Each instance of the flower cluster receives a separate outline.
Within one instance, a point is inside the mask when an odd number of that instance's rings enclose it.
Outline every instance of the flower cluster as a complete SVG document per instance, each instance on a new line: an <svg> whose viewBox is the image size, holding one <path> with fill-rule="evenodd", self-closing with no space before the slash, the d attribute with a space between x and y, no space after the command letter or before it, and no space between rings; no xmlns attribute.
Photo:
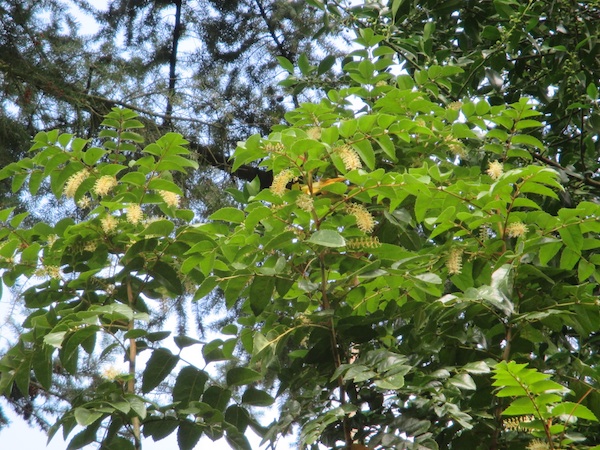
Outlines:
<svg viewBox="0 0 600 450"><path fill-rule="evenodd" d="M368 211L364 205L357 203L352 203L347 206L347 212L351 215L355 217L357 226L360 230L366 233L371 233L373 230L375 225L375 221L372 215Z"/></svg>
<svg viewBox="0 0 600 450"><path fill-rule="evenodd" d="M504 429L511 431L516 431L520 430L529 431L532 429L526 426L535 420L534 416L530 415L529 416L513 417L505 419L502 421Z"/></svg>
<svg viewBox="0 0 600 450"><path fill-rule="evenodd" d="M313 127L307 130L307 135L309 139L318 140L321 138L321 128L319 127Z"/></svg>
<svg viewBox="0 0 600 450"><path fill-rule="evenodd" d="M357 249L376 248L380 246L381 244L379 240L376 236L365 236L365 237L346 239L346 247L349 249Z"/></svg>
<svg viewBox="0 0 600 450"><path fill-rule="evenodd" d="M111 175L104 175L97 180L94 186L94 193L100 196L105 196L117 185L117 181L115 177Z"/></svg>
<svg viewBox="0 0 600 450"><path fill-rule="evenodd" d="M292 171L288 169L286 169L275 175L270 189L272 193L280 197L285 193L286 187L288 183L296 178Z"/></svg>
<svg viewBox="0 0 600 450"><path fill-rule="evenodd" d="M449 275L456 275L461 273L462 269L462 261L463 249L455 247L450 250L446 263L447 270Z"/></svg>
<svg viewBox="0 0 600 450"><path fill-rule="evenodd" d="M285 146L281 143L273 143L269 142L264 146L264 150L267 152L272 153L283 153L285 149Z"/></svg>
<svg viewBox="0 0 600 450"><path fill-rule="evenodd" d="M143 212L139 204L131 204L127 209L126 213L126 217L128 222L134 225L138 224L142 220L143 216Z"/></svg>
<svg viewBox="0 0 600 450"><path fill-rule="evenodd" d="M78 206L83 209L89 208L91 205L91 199L90 197L86 195L87 196L83 196L77 203Z"/></svg>
<svg viewBox="0 0 600 450"><path fill-rule="evenodd" d="M170 207L178 207L179 205L180 200L180 196L177 194L170 191L163 190L159 190L158 192L161 197L166 204Z"/></svg>
<svg viewBox="0 0 600 450"><path fill-rule="evenodd" d="M101 219L101 223L102 229L106 234L110 234L116 230L118 222L116 218L111 215L106 215Z"/></svg>
<svg viewBox="0 0 600 450"><path fill-rule="evenodd" d="M539 439L534 439L525 447L529 450L549 450L550 447L549 447L547 443Z"/></svg>
<svg viewBox="0 0 600 450"><path fill-rule="evenodd" d="M503 165L501 162L497 161L490 161L486 172L493 180L497 180L504 173L503 169Z"/></svg>
<svg viewBox="0 0 600 450"><path fill-rule="evenodd" d="M102 373L102 377L110 381L112 381L116 379L120 374L121 376L121 371L117 368L113 366L112 366L105 368Z"/></svg>
<svg viewBox="0 0 600 450"><path fill-rule="evenodd" d="M527 226L523 223L519 221L518 222L514 222L508 225L506 229L508 236L512 238L524 236L527 232L528 230Z"/></svg>
<svg viewBox="0 0 600 450"><path fill-rule="evenodd" d="M342 161L346 170L349 171L362 168L362 163L357 152L349 145L344 145L340 147L337 147L334 151L338 154Z"/></svg>
<svg viewBox="0 0 600 450"><path fill-rule="evenodd" d="M89 176L89 172L87 169L83 169L69 177L64 187L63 194L68 198L74 198L77 190L83 182Z"/></svg>
<svg viewBox="0 0 600 450"><path fill-rule="evenodd" d="M301 209L308 212L312 211L314 203L313 197L307 194L302 193L296 200L296 206L297 206Z"/></svg>
<svg viewBox="0 0 600 450"><path fill-rule="evenodd" d="M97 243L94 241L90 241L86 242L83 248L84 251L92 252L92 253L96 251L97 247Z"/></svg>

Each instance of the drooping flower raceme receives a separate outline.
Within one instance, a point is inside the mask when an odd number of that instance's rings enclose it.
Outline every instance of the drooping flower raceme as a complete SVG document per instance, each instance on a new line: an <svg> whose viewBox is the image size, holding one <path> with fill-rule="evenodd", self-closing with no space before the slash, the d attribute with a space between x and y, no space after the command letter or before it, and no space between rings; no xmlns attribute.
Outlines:
<svg viewBox="0 0 600 450"><path fill-rule="evenodd" d="M127 209L126 213L126 217L128 222L134 225L138 224L142 220L143 216L143 212L139 204L131 204Z"/></svg>
<svg viewBox="0 0 600 450"><path fill-rule="evenodd" d="M117 185L117 181L115 177L110 175L104 175L97 180L94 186L94 193L100 196L105 196Z"/></svg>
<svg viewBox="0 0 600 450"><path fill-rule="evenodd" d="M179 205L180 200L180 196L177 194L173 192L164 190L159 190L158 192L161 197L166 204L170 207L178 207Z"/></svg>
<svg viewBox="0 0 600 450"><path fill-rule="evenodd" d="M286 169L275 175L270 189L272 193L280 197L285 193L286 188L287 184L295 178L295 177L292 171L288 169Z"/></svg>
<svg viewBox="0 0 600 450"><path fill-rule="evenodd" d="M462 261L463 249L455 247L450 250L448 257L446 261L446 266L448 270L448 275L456 275L461 273L462 269Z"/></svg>
<svg viewBox="0 0 600 450"><path fill-rule="evenodd" d="M77 190L83 182L89 176L89 172L87 169L83 169L69 177L64 187L63 194L68 198L74 198Z"/></svg>
<svg viewBox="0 0 600 450"><path fill-rule="evenodd" d="M375 220L371 214L364 205L357 203L352 203L347 206L347 212L355 217L357 226L360 230L366 233L370 233L373 231L375 224Z"/></svg>
<svg viewBox="0 0 600 450"><path fill-rule="evenodd" d="M493 180L497 180L504 173L503 169L503 165L501 162L497 161L490 161L486 172Z"/></svg>

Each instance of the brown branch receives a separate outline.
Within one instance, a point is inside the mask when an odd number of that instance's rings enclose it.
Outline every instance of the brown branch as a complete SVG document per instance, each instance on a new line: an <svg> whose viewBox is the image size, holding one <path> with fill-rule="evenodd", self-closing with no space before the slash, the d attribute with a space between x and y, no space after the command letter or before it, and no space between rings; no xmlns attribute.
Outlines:
<svg viewBox="0 0 600 450"><path fill-rule="evenodd" d="M600 189L600 182L593 179L591 177L574 172L564 167L557 162L540 154L535 152L530 152L533 158L548 165L556 168L562 171L571 178L576 179L583 183L587 185L595 188Z"/></svg>

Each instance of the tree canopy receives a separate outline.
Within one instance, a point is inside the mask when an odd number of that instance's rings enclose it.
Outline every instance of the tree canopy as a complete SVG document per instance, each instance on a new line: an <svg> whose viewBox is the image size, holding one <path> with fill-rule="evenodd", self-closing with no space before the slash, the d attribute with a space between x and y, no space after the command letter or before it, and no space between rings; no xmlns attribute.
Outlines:
<svg viewBox="0 0 600 450"><path fill-rule="evenodd" d="M0 179L11 180L11 190L34 198L49 194L74 208L73 217L33 221L13 207L0 210L0 265L5 285L22 289L18 299L29 309L18 339L0 359L0 391L25 413L36 415L36 398L59 394L61 409L50 436L62 429L74 450L96 442L101 449L140 449L143 436L157 441L175 432L181 449L193 449L201 436L226 440L234 449L250 449L246 433L250 428L274 448L279 438L297 430L300 448L519 449L600 448L600 391L598 369L599 293L598 113L600 74L598 5L591 2L530 1L367 2L356 6L314 0L268 8L260 2L211 2L214 14L201 28L207 33L223 30L221 38L205 48L220 65L211 68L219 80L251 82L254 68L241 61L246 41L236 39L241 26L262 22L274 54L264 67L279 65L288 74L278 80L295 107L255 130L237 144L228 166L231 173L255 171L228 189L229 203L205 217L186 203L182 180L200 170L189 128L175 129L176 103L167 94L162 124L149 133L149 106L111 105L91 135L80 129L38 131L27 156L0 169ZM223 304L232 318L212 341L182 328L170 331L160 319L165 308L208 300ZM336 24L346 24L356 35L347 55L314 60L277 36L294 24L292 9L311 29L306 45ZM115 4L109 6L120 13L98 33L110 43L117 32L131 48L162 36L130 25L156 26L167 3ZM223 101L214 113L247 114L244 103ZM277 416L270 424L262 421L261 410L276 406ZM134 89L130 81L115 81L119 89ZM111 365L120 358L128 362L125 371ZM261 95L257 87L248 83L249 95ZM271 108L261 103L257 109L262 116ZM341 74L330 71L340 61Z"/></svg>

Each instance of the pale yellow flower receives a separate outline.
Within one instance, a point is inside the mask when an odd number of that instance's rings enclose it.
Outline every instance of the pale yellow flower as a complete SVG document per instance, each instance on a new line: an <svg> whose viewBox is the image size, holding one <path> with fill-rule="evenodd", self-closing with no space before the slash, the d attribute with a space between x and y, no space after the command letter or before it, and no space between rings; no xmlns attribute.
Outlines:
<svg viewBox="0 0 600 450"><path fill-rule="evenodd" d="M47 236L47 243L49 247L52 247L57 240L59 239L58 235L54 234Z"/></svg>
<svg viewBox="0 0 600 450"><path fill-rule="evenodd" d="M308 138L316 140L319 140L321 136L321 128L319 127L313 127L307 130L307 134Z"/></svg>
<svg viewBox="0 0 600 450"><path fill-rule="evenodd" d="M285 169L276 175L275 175L270 189L274 194L281 197L285 192L287 184L291 181L296 178L291 170Z"/></svg>
<svg viewBox="0 0 600 450"><path fill-rule="evenodd" d="M85 250L83 251L88 251L93 253L97 248L97 243L94 241L87 241L83 248Z"/></svg>
<svg viewBox="0 0 600 450"><path fill-rule="evenodd" d="M503 170L503 165L501 162L497 161L490 161L486 172L493 180L497 180L504 173Z"/></svg>
<svg viewBox="0 0 600 450"><path fill-rule="evenodd" d="M506 229L507 233L509 237L519 237L523 236L527 233L528 229L526 225L523 223L519 221L520 222L514 222L508 225Z"/></svg>
<svg viewBox="0 0 600 450"><path fill-rule="evenodd" d="M141 208L140 205L136 204L131 204L127 209L126 213L126 217L128 222L134 225L139 223L142 219L143 217L143 213Z"/></svg>
<svg viewBox="0 0 600 450"><path fill-rule="evenodd" d="M103 231L107 234L109 234L115 231L117 227L118 223L117 219L111 215L105 215L101 220L101 224Z"/></svg>
<svg viewBox="0 0 600 450"><path fill-rule="evenodd" d="M296 205L301 209L308 212L312 211L314 202L313 198L309 195L305 194L301 194L296 200Z"/></svg>
<svg viewBox="0 0 600 450"><path fill-rule="evenodd" d="M78 206L83 209L89 208L91 205L91 199L89 196L85 196L81 198L77 203Z"/></svg>
<svg viewBox="0 0 600 450"><path fill-rule="evenodd" d="M68 198L73 198L75 195L77 190L83 182L89 176L89 172L87 169L83 169L69 177L64 187L63 194Z"/></svg>
<svg viewBox="0 0 600 450"><path fill-rule="evenodd" d="M511 418L504 419L502 422L505 429L511 431L517 431L520 427L521 422L520 422L519 418L515 417L511 417Z"/></svg>
<svg viewBox="0 0 600 450"><path fill-rule="evenodd" d="M549 447L547 443L539 439L533 439L527 446L527 450L549 450Z"/></svg>
<svg viewBox="0 0 600 450"><path fill-rule="evenodd" d="M351 146L347 145L343 145L343 146L336 148L335 151L338 154L342 161L346 170L349 171L362 168L362 163L358 154Z"/></svg>
<svg viewBox="0 0 600 450"><path fill-rule="evenodd" d="M46 266L45 269L48 276L55 279L60 279L61 277L61 272L59 267L51 265L52 266Z"/></svg>
<svg viewBox="0 0 600 450"><path fill-rule="evenodd" d="M94 186L94 191L97 195L102 196L106 195L117 185L117 181L115 177L110 175L104 175L97 180Z"/></svg>
<svg viewBox="0 0 600 450"><path fill-rule="evenodd" d="M352 203L347 206L347 212L355 217L357 226L360 230L366 233L371 233L373 230L375 225L375 221L372 215L368 211L364 205L357 203Z"/></svg>
<svg viewBox="0 0 600 450"><path fill-rule="evenodd" d="M117 368L113 366L112 366L105 368L102 372L102 377L110 381L112 381L121 374L121 371Z"/></svg>
<svg viewBox="0 0 600 450"><path fill-rule="evenodd" d="M178 207L179 205L180 200L180 196L177 194L170 191L162 190L157 191L162 198L165 203L170 207Z"/></svg>
<svg viewBox="0 0 600 450"><path fill-rule="evenodd" d="M39 268L35 271L34 275L38 277L49 277L57 279L60 279L62 275L61 272L60 268L58 266L50 265L43 265L43 266Z"/></svg>
<svg viewBox="0 0 600 450"><path fill-rule="evenodd" d="M463 250L456 247L451 249L446 262L446 266L448 270L448 275L453 275L460 274L462 269L462 260Z"/></svg>
<svg viewBox="0 0 600 450"><path fill-rule="evenodd" d="M460 110L460 109L462 106L462 102L458 101L455 101L448 104L448 108L456 111Z"/></svg>
<svg viewBox="0 0 600 450"><path fill-rule="evenodd" d="M264 146L264 150L267 152L278 153L283 153L285 150L285 146L281 143L273 143L269 142Z"/></svg>

